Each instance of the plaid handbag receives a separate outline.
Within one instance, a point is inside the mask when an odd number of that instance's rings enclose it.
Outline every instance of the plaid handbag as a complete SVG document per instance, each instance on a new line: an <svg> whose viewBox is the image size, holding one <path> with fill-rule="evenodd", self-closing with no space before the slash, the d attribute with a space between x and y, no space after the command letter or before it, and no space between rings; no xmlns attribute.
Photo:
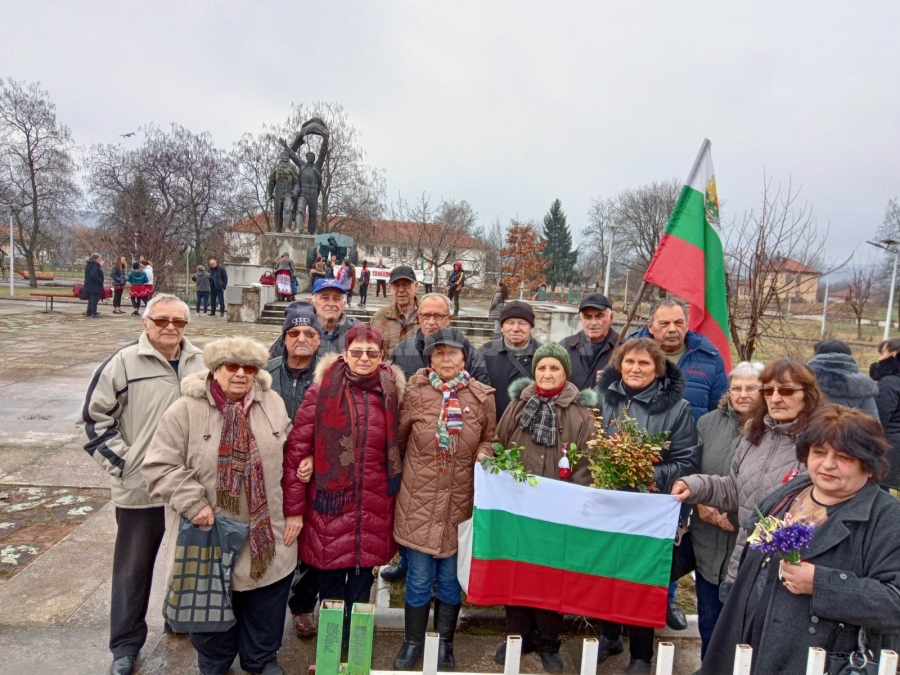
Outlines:
<svg viewBox="0 0 900 675"><path fill-rule="evenodd" d="M181 518L176 546L172 581L166 594L163 610L164 619L176 633L225 632L237 622L232 607L232 572L249 531L249 525L216 514L214 526L207 530L194 526L189 519Z"/></svg>

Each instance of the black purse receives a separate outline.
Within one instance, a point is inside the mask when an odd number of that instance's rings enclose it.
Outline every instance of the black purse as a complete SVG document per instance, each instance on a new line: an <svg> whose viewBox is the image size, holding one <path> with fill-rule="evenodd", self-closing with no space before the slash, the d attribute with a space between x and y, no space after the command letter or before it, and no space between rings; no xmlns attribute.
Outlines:
<svg viewBox="0 0 900 675"><path fill-rule="evenodd" d="M850 653L835 653L829 652L827 658L827 675L878 675L879 665L872 652L868 648L865 629L860 626L857 639L857 649Z"/></svg>

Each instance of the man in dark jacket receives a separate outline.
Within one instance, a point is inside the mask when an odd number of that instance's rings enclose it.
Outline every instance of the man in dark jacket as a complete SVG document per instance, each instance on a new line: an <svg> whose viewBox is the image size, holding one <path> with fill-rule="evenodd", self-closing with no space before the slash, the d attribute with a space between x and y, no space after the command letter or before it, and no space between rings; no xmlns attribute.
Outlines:
<svg viewBox="0 0 900 675"><path fill-rule="evenodd" d="M612 306L608 298L599 292L584 297L579 306L579 315L583 329L574 335L564 339L558 343L568 351L572 364L572 371L569 380L580 390L594 388L600 373L607 364L620 335L610 327L613 317Z"/></svg>
<svg viewBox="0 0 900 675"><path fill-rule="evenodd" d="M723 359L716 348L706 336L688 329L688 309L684 302L668 298L655 301L650 312L650 324L631 335L629 339L637 337L651 337L659 344L669 361L677 365L684 374L687 384L684 397L691 405L695 421L705 414L715 409L728 387L728 380Z"/></svg>
<svg viewBox="0 0 900 675"><path fill-rule="evenodd" d="M321 327L321 339L318 350L318 355L323 356L330 353L342 353L347 330L358 321L344 312L346 294L341 284L336 279L322 278L315 281L311 302ZM284 345L283 337L280 336L270 347L269 351L272 358L276 358L281 355ZM293 303L285 310L285 314L294 306L299 303Z"/></svg>
<svg viewBox="0 0 900 675"><path fill-rule="evenodd" d="M97 310L100 299L102 295L104 283L103 261L99 253L92 253L85 266L83 287L88 299L88 304L86 312L86 316L93 318L97 318L101 316Z"/></svg>
<svg viewBox="0 0 900 675"><path fill-rule="evenodd" d="M228 281L227 271L223 267L219 266L215 259L209 259L209 272L211 279L211 307L210 316L214 316L216 312L217 303L220 308L220 316L224 316L225 310L225 305L224 292L227 287Z"/></svg>
<svg viewBox="0 0 900 675"><path fill-rule="evenodd" d="M307 390L312 383L319 358L317 352L321 339L322 329L313 306L306 302L294 302L285 311L285 319L282 330L283 354L267 362L266 369L272 376L272 389L280 394L290 419L294 420ZM303 563L298 563L291 589L288 603L292 616L292 623L299 638L314 637L317 632L317 622L315 608L318 598L318 580L313 570Z"/></svg>
<svg viewBox="0 0 900 675"><path fill-rule="evenodd" d="M888 456L891 467L890 472L881 482L881 486L900 498L900 360L897 355L900 351L900 338L893 338L881 343L879 349L882 358L870 366L870 376L877 382L878 392L875 399L880 420L887 438L891 445Z"/></svg>
<svg viewBox="0 0 900 675"><path fill-rule="evenodd" d="M532 337L535 315L529 304L522 301L512 301L505 304L500 314L501 337L482 346L479 351L485 362L491 386L495 388L495 397L498 421L510 403L508 387L515 380L523 377L530 378L533 354L542 344Z"/></svg>

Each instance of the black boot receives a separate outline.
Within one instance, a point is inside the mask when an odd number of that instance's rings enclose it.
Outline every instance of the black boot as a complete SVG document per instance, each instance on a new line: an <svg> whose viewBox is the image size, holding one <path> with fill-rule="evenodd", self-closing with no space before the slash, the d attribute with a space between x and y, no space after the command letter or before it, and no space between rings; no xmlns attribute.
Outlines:
<svg viewBox="0 0 900 675"><path fill-rule="evenodd" d="M394 670L401 671L413 670L417 662L422 655L424 648L424 643L430 609L430 602L422 607L413 607L406 603L404 608L405 630L405 639L394 661Z"/></svg>
<svg viewBox="0 0 900 675"><path fill-rule="evenodd" d="M452 672L455 668L455 663L453 651L453 642L461 605L450 605L435 598L435 605L434 626L440 637L437 670L444 672Z"/></svg>

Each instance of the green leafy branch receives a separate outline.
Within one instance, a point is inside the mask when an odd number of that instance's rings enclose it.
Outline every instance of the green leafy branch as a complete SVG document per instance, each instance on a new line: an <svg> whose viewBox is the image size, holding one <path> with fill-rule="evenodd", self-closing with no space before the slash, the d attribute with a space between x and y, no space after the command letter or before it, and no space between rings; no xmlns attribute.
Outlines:
<svg viewBox="0 0 900 675"><path fill-rule="evenodd" d="M483 457L482 466L493 474L499 474L501 470L508 472L516 482L526 482L532 487L537 485L538 481L537 477L527 472L521 461L521 452L525 448L514 443L507 449L500 443L494 443L492 447L494 453L492 457Z"/></svg>

